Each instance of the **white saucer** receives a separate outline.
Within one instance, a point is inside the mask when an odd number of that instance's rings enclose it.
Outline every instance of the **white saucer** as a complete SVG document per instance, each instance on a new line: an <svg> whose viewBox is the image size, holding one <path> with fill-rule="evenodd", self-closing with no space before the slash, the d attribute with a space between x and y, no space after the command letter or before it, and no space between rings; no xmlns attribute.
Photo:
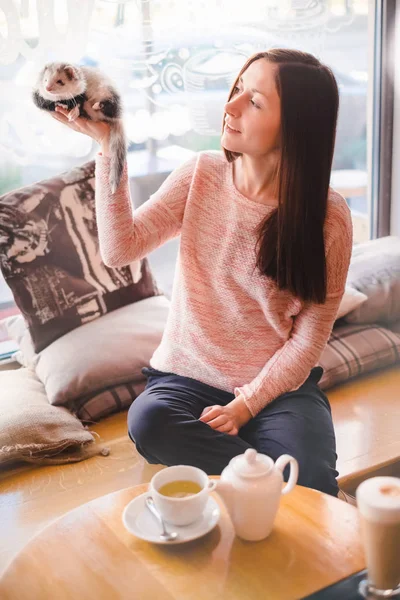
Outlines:
<svg viewBox="0 0 400 600"><path fill-rule="evenodd" d="M201 518L193 523L186 526L176 526L166 523L167 531L175 531L178 535L177 539L173 541L165 541L160 539L161 527L160 525L145 504L145 499L151 493L147 492L132 500L125 508L123 512L122 519L125 526L128 531L137 537L143 540L159 544L173 545L191 541L203 536L213 529L218 522L220 515L220 510L216 501L210 496L207 502L206 507Z"/></svg>

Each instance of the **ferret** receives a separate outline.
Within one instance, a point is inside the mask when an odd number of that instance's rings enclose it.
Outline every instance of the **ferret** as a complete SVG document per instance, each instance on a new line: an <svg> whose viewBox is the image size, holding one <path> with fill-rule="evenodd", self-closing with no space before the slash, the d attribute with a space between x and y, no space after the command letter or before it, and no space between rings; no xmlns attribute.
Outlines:
<svg viewBox="0 0 400 600"><path fill-rule="evenodd" d="M116 190L120 182L126 158L127 147L125 134L121 119L122 115L122 102L119 94L108 77L95 68L55 62L44 66L39 75L33 91L33 101L41 110L54 111L57 104L69 110L68 119L73 121L80 116L95 121L104 121L110 123L110 150L111 156L110 183L112 194Z"/></svg>

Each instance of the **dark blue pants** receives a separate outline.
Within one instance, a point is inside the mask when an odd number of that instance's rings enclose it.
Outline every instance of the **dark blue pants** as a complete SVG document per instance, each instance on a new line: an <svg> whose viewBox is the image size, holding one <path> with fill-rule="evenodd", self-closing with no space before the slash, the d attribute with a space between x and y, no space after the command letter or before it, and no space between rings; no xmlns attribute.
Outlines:
<svg viewBox="0 0 400 600"><path fill-rule="evenodd" d="M336 496L338 492L337 482L335 437L328 399L318 386L323 371L321 367L315 367L304 384L296 391L286 393L277 398L241 428L237 437L213 430L210 426L198 420L205 407L215 405L225 405L234 399L234 394L209 386L194 379L145 368L143 372L148 378L146 388L131 405L128 415L128 432L139 453L150 463L167 465L186 464L198 467L211 475L220 474L231 458L251 447L275 460L281 455L287 453L296 458L299 464L299 484ZM287 481L288 470L284 474Z"/></svg>

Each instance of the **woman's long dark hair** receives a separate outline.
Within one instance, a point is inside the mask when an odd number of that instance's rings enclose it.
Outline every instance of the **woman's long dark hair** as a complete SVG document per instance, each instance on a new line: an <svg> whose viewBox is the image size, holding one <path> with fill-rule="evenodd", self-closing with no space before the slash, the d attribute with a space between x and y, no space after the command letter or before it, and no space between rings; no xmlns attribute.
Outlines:
<svg viewBox="0 0 400 600"><path fill-rule="evenodd" d="M281 118L280 157L277 176L278 180L278 208L261 223L257 232L257 266L261 273L275 280L279 288L288 290L304 301L324 303L326 299L326 266L323 228L327 209L328 193L334 149L339 101L338 87L332 71L311 54L291 49L273 49L253 55L247 61L230 90L229 101L240 77L254 61L264 59L277 65L276 74L276 87L281 101ZM231 162L241 155L224 149L227 160Z"/></svg>

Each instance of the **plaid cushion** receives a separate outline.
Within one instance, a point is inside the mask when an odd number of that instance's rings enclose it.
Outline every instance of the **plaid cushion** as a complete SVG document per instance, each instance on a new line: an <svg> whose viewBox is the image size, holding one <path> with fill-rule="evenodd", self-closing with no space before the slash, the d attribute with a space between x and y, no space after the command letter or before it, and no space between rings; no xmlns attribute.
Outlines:
<svg viewBox="0 0 400 600"><path fill-rule="evenodd" d="M336 326L333 330L328 343L318 364L324 369L324 373L319 383L320 388L326 389L355 377L386 366L392 365L400 360L400 335L376 323L371 324L353 325L346 324Z"/></svg>
<svg viewBox="0 0 400 600"><path fill-rule="evenodd" d="M395 322L390 324L390 329L396 333L400 334L400 320L398 320Z"/></svg>
<svg viewBox="0 0 400 600"><path fill-rule="evenodd" d="M144 378L139 381L129 382L113 386L106 388L86 397L82 397L75 401L69 403L68 408L82 421L86 423L95 422L113 413L127 409L136 398L145 389L146 381Z"/></svg>

